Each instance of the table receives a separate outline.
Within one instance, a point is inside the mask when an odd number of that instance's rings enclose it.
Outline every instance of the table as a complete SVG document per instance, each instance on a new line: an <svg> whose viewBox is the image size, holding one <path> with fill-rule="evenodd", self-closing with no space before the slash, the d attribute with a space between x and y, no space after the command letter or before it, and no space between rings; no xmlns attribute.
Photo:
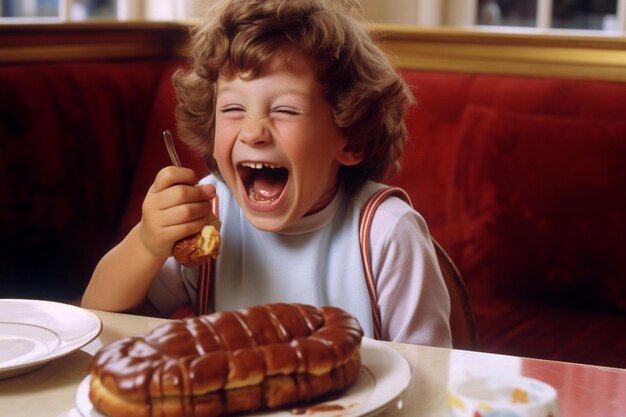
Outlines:
<svg viewBox="0 0 626 417"><path fill-rule="evenodd" d="M385 342L406 358L411 366L412 374L409 386L398 402L380 411L377 415L385 417L447 416L447 387L450 382L468 373L476 376L523 375L542 380L558 390L561 417L626 417L626 370L485 353ZM74 400L77 387L87 374L87 369L93 354L101 347L122 337L146 333L167 320L127 314L94 311L103 321L103 330L98 338L83 348L29 373L0 381L0 417L76 417L80 415L74 408Z"/></svg>

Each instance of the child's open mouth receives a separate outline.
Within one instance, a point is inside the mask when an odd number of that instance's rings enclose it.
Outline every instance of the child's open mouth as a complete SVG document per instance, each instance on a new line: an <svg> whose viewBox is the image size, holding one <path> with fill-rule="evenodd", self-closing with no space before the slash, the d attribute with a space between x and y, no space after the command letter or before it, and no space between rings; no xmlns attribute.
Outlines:
<svg viewBox="0 0 626 417"><path fill-rule="evenodd" d="M278 199L282 193L286 185L289 173L286 168L273 164L257 162L244 162L239 165L239 175L248 194L248 198L253 202L257 204L270 204Z"/></svg>

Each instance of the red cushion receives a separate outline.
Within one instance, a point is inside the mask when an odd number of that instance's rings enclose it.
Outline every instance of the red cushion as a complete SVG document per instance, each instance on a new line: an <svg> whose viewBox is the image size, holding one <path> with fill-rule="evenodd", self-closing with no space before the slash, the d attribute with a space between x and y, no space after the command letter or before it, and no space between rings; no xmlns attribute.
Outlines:
<svg viewBox="0 0 626 417"><path fill-rule="evenodd" d="M408 191L414 204L426 220L433 235L447 248L447 237L443 231L446 223L446 207L451 174L455 162L458 136L464 111L468 106L475 105L509 110L520 113L570 118L580 118L621 121L626 120L626 83L540 77L529 77L451 72L422 71L404 69L401 74L411 88L417 100L417 105L411 108L406 118L410 141L406 148L404 169L400 176L392 179L389 183L400 186Z"/></svg>
<svg viewBox="0 0 626 417"><path fill-rule="evenodd" d="M163 168L172 164L167 152L163 136L164 130L170 130L175 140L177 152L183 165L195 169L200 177L206 175L207 169L203 165L200 156L194 154L182 143L178 139L176 132L176 122L175 118L176 98L172 81L172 76L175 70L179 67L179 63L172 63L160 80L156 93L149 121L147 126L141 154L133 181L130 199L119 228L119 239L123 238L128 232L141 218L141 207L147 191L152 184L157 173Z"/></svg>
<svg viewBox="0 0 626 417"><path fill-rule="evenodd" d="M0 209L0 244L3 254L0 263L0 292L3 296L73 300L80 295L98 260L112 244L120 217L124 210L130 189L130 182L139 156L155 88L165 63L161 61L78 62L41 63L6 65L0 67Z"/></svg>
<svg viewBox="0 0 626 417"><path fill-rule="evenodd" d="M626 223L624 219L626 208L625 186L626 182L626 122L529 115L470 105L464 113L447 214L448 221L446 233L452 245L448 249L457 263L473 293L483 299L495 294L545 303L595 307L626 311Z"/></svg>

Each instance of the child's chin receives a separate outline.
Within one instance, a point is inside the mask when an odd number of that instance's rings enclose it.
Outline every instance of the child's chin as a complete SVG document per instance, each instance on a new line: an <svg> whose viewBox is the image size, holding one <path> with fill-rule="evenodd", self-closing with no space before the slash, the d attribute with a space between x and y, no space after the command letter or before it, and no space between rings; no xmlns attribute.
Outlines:
<svg viewBox="0 0 626 417"><path fill-rule="evenodd" d="M298 216L294 213L286 213L282 210L268 211L261 211L253 210L246 206L244 213L249 223L257 229L269 232L280 232L286 229L297 221L300 216Z"/></svg>
<svg viewBox="0 0 626 417"><path fill-rule="evenodd" d="M260 218L257 216L246 216L251 225L257 229L268 232L280 232L286 229L293 222L285 222L280 219L272 218Z"/></svg>

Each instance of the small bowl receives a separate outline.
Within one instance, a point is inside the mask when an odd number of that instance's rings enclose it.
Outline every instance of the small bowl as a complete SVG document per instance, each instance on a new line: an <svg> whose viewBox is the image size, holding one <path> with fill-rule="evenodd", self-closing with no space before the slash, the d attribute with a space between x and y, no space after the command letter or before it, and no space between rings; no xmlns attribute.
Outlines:
<svg viewBox="0 0 626 417"><path fill-rule="evenodd" d="M448 394L448 401L449 417L560 417L556 390L551 386L541 381L526 377L516 376L509 377L469 378L451 385Z"/></svg>

